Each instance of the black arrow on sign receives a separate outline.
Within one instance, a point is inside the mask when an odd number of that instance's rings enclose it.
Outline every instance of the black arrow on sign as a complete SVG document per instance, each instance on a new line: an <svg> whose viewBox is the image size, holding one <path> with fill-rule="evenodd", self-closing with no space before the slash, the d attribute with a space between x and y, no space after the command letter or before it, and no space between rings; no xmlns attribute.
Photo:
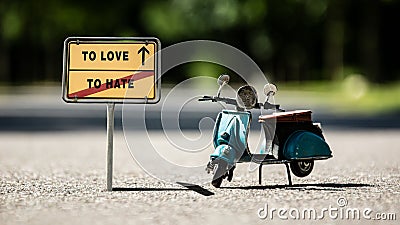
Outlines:
<svg viewBox="0 0 400 225"><path fill-rule="evenodd" d="M143 47L139 49L138 54L142 53L142 65L144 65L145 59L145 55L146 53L149 54L149 52L145 47L144 45Z"/></svg>

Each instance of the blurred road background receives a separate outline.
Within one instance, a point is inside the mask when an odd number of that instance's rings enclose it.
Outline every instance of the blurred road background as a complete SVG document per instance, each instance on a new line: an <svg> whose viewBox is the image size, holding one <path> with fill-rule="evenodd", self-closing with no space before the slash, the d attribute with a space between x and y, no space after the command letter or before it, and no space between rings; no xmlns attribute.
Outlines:
<svg viewBox="0 0 400 225"><path fill-rule="evenodd" d="M124 223L137 224L220 224L267 223L257 217L257 210L267 203L272 207L310 207L321 208L336 204L338 197L346 197L349 207L372 208L374 212L395 212L399 218L400 168L400 68L397 61L400 50L399 33L394 32L400 20L400 1L380 0L265 1L261 0L239 1L235 0L145 1L65 1L17 1L5 0L0 2L0 224L120 224ZM245 164L238 167L233 183L224 182L221 189L214 189L211 185L186 186L164 183L149 176L134 162L127 148L122 130L122 106L116 106L115 171L114 186L121 189L111 193L105 192L106 106L101 104L66 104L61 99L62 52L64 39L71 36L154 36L160 39L164 48L183 41L201 39L219 41L240 49L255 61L270 82L277 84L279 91L274 100L286 109L312 109L314 121L322 122L326 137L333 150L334 158L316 163L314 172L305 179L294 178L294 187L288 187L283 165L264 167L264 183L258 186L256 173L249 172ZM200 104L194 100L180 111L183 102L189 97L216 92L217 86L214 81L177 89L166 105L146 106L146 125L155 141L173 152L175 147L165 140L164 131L168 130L171 137L180 139L180 131L161 125L161 115L168 124L174 124L178 112L180 127L188 137L197 137L200 120L204 117L214 118L220 108L212 104ZM163 77L162 102L176 84L196 76L218 77L221 73L231 74L233 88L243 84L243 78L251 80L252 74L238 74L226 67L206 62L194 62L180 65L168 71ZM143 124L143 105L132 105L124 110L124 118L132 124ZM148 138L139 127L130 127L137 140ZM311 222L345 224L356 221L328 220ZM260 129L258 122L253 120L253 130ZM375 224L377 220L366 220L362 224ZM137 147L147 149L142 141L138 141ZM379 221L383 224L395 224L395 221ZM176 181L184 181L185 177L177 177ZM276 223L291 223L276 219ZM309 220L295 222L309 224Z"/></svg>
<svg viewBox="0 0 400 225"><path fill-rule="evenodd" d="M61 86L25 86L23 87L8 87L14 89L12 94L0 94L0 131L4 132L11 131L53 131L86 130L100 130L105 128L106 104L67 104L61 98ZM321 122L326 126L338 129L375 129L379 128L386 129L400 129L400 111L399 90L388 90L394 96L387 96L388 100L375 98L369 93L361 100L357 101L348 96L342 90L338 92L334 89L342 89L340 85L321 91L286 90L284 85L275 97L275 102L286 110L301 109L312 109L314 120ZM128 105L124 115L125 119L133 120L133 123L142 123L142 116L145 115L147 129L169 129L161 126L161 114L167 123L174 123L179 110L179 125L181 129L198 129L200 120L205 117L215 118L220 109L212 103L199 103L196 98L191 100L189 105L182 106L184 101L199 95L193 94L193 87L173 89L173 97L169 97L170 89L164 88L162 92L162 99L159 104L146 106L140 105ZM122 105L116 105L116 129L122 129ZM215 82L214 87L210 85L207 90L200 86L196 92L204 91L204 95L216 95L217 86ZM253 119L253 128L259 129L258 121ZM255 112L252 118L256 118L259 112ZM228 93L229 97L234 97L233 93ZM260 92L260 102L264 99ZM168 95L168 100L164 105L164 100ZM368 99L371 95L372 100Z"/></svg>

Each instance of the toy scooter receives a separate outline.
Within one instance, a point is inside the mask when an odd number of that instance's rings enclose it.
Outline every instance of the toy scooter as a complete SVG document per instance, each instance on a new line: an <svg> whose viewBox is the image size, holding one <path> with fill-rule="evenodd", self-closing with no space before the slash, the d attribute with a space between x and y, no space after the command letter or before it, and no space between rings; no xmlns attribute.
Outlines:
<svg viewBox="0 0 400 225"><path fill-rule="evenodd" d="M264 94L268 97L264 103L259 103L256 91L254 87L247 85L241 87L237 90L236 99L220 97L222 87L229 82L229 75L221 75L218 79L219 88L216 96L204 96L198 100L203 101L222 102L236 106L236 110L223 110L217 116L214 128L213 143L215 150L210 156L210 160L206 168L206 171L213 174L212 185L218 188L226 177L229 182L233 179L233 172L237 163L253 162L259 165L259 184L261 184L262 174L262 166L268 164L285 164L289 182L292 186L290 171L297 177L304 177L310 174L313 168L315 160L324 160L332 157L331 151L323 136L320 123L313 123L310 110L298 110L286 112L277 105L270 103L269 100L277 91L276 85L270 84L265 85ZM273 114L262 115L257 119L262 125L265 136L265 140L259 153L255 154L250 152L247 141L252 117L250 109L260 109L273 110Z"/></svg>

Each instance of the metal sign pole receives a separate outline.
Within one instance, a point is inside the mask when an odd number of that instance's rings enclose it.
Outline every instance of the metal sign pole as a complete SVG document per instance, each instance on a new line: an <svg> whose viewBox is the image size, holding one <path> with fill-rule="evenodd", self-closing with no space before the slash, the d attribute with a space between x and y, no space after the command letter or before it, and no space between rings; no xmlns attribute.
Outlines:
<svg viewBox="0 0 400 225"><path fill-rule="evenodd" d="M107 191L112 191L112 186L113 166L113 144L114 124L114 119L115 103L108 103L107 106Z"/></svg>

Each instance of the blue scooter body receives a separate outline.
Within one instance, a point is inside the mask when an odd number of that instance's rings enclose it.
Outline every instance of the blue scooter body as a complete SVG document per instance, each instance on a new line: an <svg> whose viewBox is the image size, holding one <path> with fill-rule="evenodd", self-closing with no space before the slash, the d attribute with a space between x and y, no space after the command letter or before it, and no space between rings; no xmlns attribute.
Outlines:
<svg viewBox="0 0 400 225"><path fill-rule="evenodd" d="M251 120L251 112L224 110L218 114L214 129L214 137L213 142L215 150L210 156L211 159L219 158L225 160L231 168L233 166L239 161L250 161L251 155L242 153L247 153L248 149L247 140L249 128ZM288 160L315 159L326 159L332 157L332 153L328 145L323 138L311 132L303 130L300 130L293 133L285 142L283 148L283 159ZM249 156L247 160L243 160L243 156Z"/></svg>
<svg viewBox="0 0 400 225"><path fill-rule="evenodd" d="M214 130L214 137L213 142L215 150L210 156L211 159L218 158L222 159L226 161L230 167L234 165L240 159L244 152L247 148L247 140L249 127L251 119L251 113L244 111L238 111L224 110L218 114L215 125Z"/></svg>

